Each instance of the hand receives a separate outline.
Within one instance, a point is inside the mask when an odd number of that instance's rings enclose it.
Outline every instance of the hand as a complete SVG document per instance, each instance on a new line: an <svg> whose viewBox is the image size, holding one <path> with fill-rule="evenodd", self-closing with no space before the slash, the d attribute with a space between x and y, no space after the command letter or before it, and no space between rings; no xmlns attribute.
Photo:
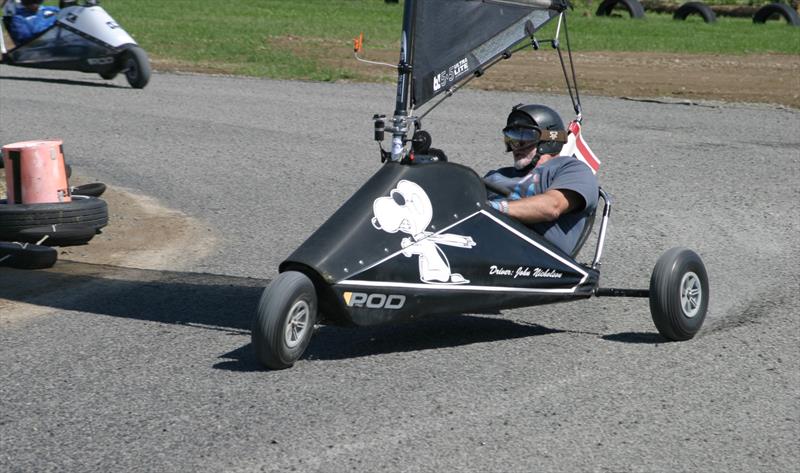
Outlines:
<svg viewBox="0 0 800 473"><path fill-rule="evenodd" d="M491 207L500 212L506 214L508 213L508 200L504 199L493 200L488 202Z"/></svg>

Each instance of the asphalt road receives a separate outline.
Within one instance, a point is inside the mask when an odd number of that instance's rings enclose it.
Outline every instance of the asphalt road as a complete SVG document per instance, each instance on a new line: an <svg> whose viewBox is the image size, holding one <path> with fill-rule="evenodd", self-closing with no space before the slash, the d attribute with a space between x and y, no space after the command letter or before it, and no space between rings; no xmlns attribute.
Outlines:
<svg viewBox="0 0 800 473"><path fill-rule="evenodd" d="M498 316L454 315L368 329L321 328L303 359L288 371L262 371L252 356L248 327L263 287L277 274L277 265L380 167L370 121L373 114L393 112L393 86L294 82L156 73L147 89L139 91L89 75L0 67L0 143L59 136L76 171L109 184L133 189L211 225L220 238L206 258L191 254L169 271L118 268L115 278L70 274L78 265L60 260L57 273L35 274L0 268L0 299L22 281L39 281L43 293L13 296L38 314L14 318L0 313L0 472L209 471L251 472L658 471L770 472L795 471L800 458L800 351L798 346L800 191L800 111L753 105L681 105L584 96L584 134L603 161L600 181L616 197L602 271L605 287L645 287L658 255L674 245L694 248L704 259L712 282L710 312L703 331L692 342L666 343L655 332L646 300L609 298L510 311ZM451 98L424 122L451 160L483 171L508 161L498 134L511 104L541 101L570 116L569 97L464 91ZM75 276L86 279L86 285L69 286Z"/></svg>

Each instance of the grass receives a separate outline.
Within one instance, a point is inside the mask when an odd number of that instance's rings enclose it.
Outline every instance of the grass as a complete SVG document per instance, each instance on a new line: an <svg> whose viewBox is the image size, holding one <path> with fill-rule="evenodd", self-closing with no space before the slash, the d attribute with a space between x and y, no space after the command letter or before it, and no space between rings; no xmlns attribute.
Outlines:
<svg viewBox="0 0 800 473"><path fill-rule="evenodd" d="M643 20L628 19L626 11L625 16L616 17L575 16L568 18L572 45L576 51L640 51L674 53L739 54L773 53L800 54L800 28L791 27L782 22L769 22L761 25L753 24L750 18L719 17L715 24L706 24L698 16L690 16L684 21L673 20L671 15L648 12Z"/></svg>
<svg viewBox="0 0 800 473"><path fill-rule="evenodd" d="M380 53L393 58L398 50L403 4L387 4L382 0L171 0L104 0L102 5L140 43L157 65L173 68L289 79L333 80L357 78L357 74L346 66L352 50L352 38L360 32L365 32L367 53ZM626 17L597 17L592 14L595 8L582 2L568 19L574 51L639 51L677 53L746 54L774 53L800 55L800 28L791 28L781 21L758 25L745 18L720 17L717 23L710 25L691 17L686 21L674 21L671 16L649 12L644 20L632 20ZM548 37L547 29L541 36Z"/></svg>

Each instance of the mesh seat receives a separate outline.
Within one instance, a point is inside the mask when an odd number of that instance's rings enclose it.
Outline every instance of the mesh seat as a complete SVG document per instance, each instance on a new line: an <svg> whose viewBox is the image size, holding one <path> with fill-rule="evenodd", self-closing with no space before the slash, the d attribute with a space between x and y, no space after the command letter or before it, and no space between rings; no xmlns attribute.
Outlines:
<svg viewBox="0 0 800 473"><path fill-rule="evenodd" d="M583 229L575 247L570 254L574 259L578 254L592 231L597 211L597 207L599 206L599 201L602 200L605 206L606 200L601 188L599 193L598 204L587 217Z"/></svg>

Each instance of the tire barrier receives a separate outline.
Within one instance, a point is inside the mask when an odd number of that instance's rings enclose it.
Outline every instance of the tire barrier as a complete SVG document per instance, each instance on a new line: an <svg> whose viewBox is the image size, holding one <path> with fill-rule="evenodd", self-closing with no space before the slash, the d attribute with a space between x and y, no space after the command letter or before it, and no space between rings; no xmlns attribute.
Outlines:
<svg viewBox="0 0 800 473"><path fill-rule="evenodd" d="M107 188L105 184L101 183L91 183L73 187L71 187L70 192L73 195L83 196L100 197L104 193Z"/></svg>
<svg viewBox="0 0 800 473"><path fill-rule="evenodd" d="M40 269L52 267L55 263L57 259L57 250L50 247L27 243L13 242L0 242L0 266L6 266L19 269Z"/></svg>
<svg viewBox="0 0 800 473"><path fill-rule="evenodd" d="M682 4L675 12L673 15L673 19L678 20L685 20L690 15L696 14L702 17L705 23L712 23L716 22L716 15L712 9L707 5L701 2L693 2L695 1Z"/></svg>
<svg viewBox="0 0 800 473"><path fill-rule="evenodd" d="M47 236L46 243L52 246L67 246L85 244L108 223L108 208L106 202L95 197L73 195L73 202L34 204L9 204L4 200L0 200L0 240L37 243Z"/></svg>
<svg viewBox="0 0 800 473"><path fill-rule="evenodd" d="M640 19L645 17L645 10L641 3L637 0L604 0L599 6L596 12L596 16L611 16L612 12L617 6L624 7L632 18Z"/></svg>
<svg viewBox="0 0 800 473"><path fill-rule="evenodd" d="M784 18L789 25L794 26L800 26L800 16L797 11L787 4L781 3L771 3L759 8L755 13L753 17L753 23L764 23L773 16L779 16Z"/></svg>

